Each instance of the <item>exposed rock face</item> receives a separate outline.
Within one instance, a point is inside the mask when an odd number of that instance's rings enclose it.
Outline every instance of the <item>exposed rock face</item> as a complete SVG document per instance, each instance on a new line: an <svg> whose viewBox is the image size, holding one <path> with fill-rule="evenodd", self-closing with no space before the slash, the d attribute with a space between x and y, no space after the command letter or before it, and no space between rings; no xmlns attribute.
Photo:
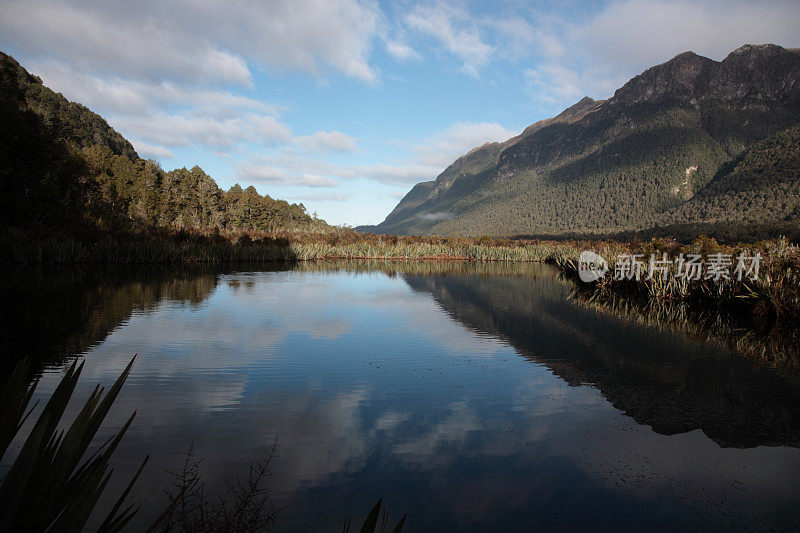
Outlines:
<svg viewBox="0 0 800 533"><path fill-rule="evenodd" d="M557 116L537 122L504 143L488 143L460 157L434 181L418 184L374 231L404 234L555 234L569 232L610 232L650 227L659 216L689 200L723 168L752 145L800 121L800 51L769 45L744 45L719 62L688 51L633 78L604 102L586 97ZM688 167L696 167L686 184Z"/></svg>
<svg viewBox="0 0 800 533"><path fill-rule="evenodd" d="M696 102L699 95L702 91L702 80L707 78L717 63L714 61L691 52L685 52L665 63L651 68L640 75L635 77L615 92L614 96L609 101L609 105L631 105L644 102L655 102L667 98L672 98Z"/></svg>
<svg viewBox="0 0 800 533"><path fill-rule="evenodd" d="M796 101L800 90L800 53L771 44L761 45L745 45L732 52L720 63L690 52L682 53L664 64L653 67L626 83L609 101L609 105L628 105L644 102L656 102L667 98L686 101L694 104L708 100L731 102L783 102Z"/></svg>

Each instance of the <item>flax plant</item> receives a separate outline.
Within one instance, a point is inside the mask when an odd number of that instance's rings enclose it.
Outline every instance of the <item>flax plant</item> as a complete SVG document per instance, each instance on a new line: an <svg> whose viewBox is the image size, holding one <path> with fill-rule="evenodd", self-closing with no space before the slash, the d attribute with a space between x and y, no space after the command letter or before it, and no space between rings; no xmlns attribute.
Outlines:
<svg viewBox="0 0 800 533"><path fill-rule="evenodd" d="M111 476L110 458L131 424L136 413L132 413L122 428L86 459L82 460L130 372L135 356L107 393L98 384L67 430L58 428L84 366L73 362L40 413L0 485L0 531L80 531L84 529ZM4 457L33 410L29 405L38 382L28 385L29 363L23 360L16 368L0 393L0 454ZM99 531L120 531L139 510L134 504L123 507L124 501L148 460L147 456L99 527Z"/></svg>

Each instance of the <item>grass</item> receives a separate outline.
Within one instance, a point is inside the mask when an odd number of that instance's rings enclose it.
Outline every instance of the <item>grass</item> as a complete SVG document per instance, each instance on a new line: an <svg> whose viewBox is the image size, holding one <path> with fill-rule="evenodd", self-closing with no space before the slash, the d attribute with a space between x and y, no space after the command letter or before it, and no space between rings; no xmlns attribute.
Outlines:
<svg viewBox="0 0 800 533"><path fill-rule="evenodd" d="M684 333L701 342L713 342L727 347L731 352L751 360L758 366L769 366L775 368L783 375L795 374L800 367L800 331L791 323L776 321L756 323L746 313L734 312L693 305L686 301L645 299L625 294L612 293L600 297L577 287L573 292L572 299L580 306L650 327Z"/></svg>
<svg viewBox="0 0 800 533"><path fill-rule="evenodd" d="M749 307L754 313L789 319L800 316L800 249L783 238L746 245L722 245L702 235L687 245L671 239L655 238L647 242L514 240L506 239L451 237L410 237L364 234L348 230L324 234L271 234L254 232L222 235L218 233L191 232L84 236L81 240L74 236L33 235L24 231L8 229L0 232L0 262L24 264L166 264L302 262L326 260L409 261L457 260L482 263L501 262L507 263L550 262L569 275L576 275L580 251L593 250L606 258L613 274L617 257L622 253L676 257L681 253L699 253L706 260L711 253L726 253L735 256L741 251L760 252L763 258L760 277L756 280L708 280L686 281L671 275L664 279L616 280L610 275L592 285L592 290L601 294L622 292L640 294L652 299L736 303Z"/></svg>
<svg viewBox="0 0 800 533"><path fill-rule="evenodd" d="M647 243L622 245L618 248L626 253L661 256L665 254L674 259L680 254L699 254L705 263L712 254L724 253L736 257L741 251L749 255L759 252L762 257L759 274L756 279L743 278L690 280L677 278L674 263L665 279L657 275L649 279L616 279L611 274L591 284L582 286L592 299L606 299L613 295L626 295L648 301L662 301L683 302L705 306L711 305L746 312L756 319L774 319L778 321L787 322L800 319L800 248L784 239L779 239L747 245L721 245L713 239L700 237L689 244L682 244L673 240L655 239ZM570 277L577 278L578 256L575 252L565 252L553 258L552 262ZM618 254L606 242L593 249L609 261L609 274L614 272Z"/></svg>
<svg viewBox="0 0 800 533"><path fill-rule="evenodd" d="M288 234L284 235L251 233L224 236L220 235L184 232L173 234L128 234L78 239L73 236L31 235L24 231L6 230L0 233L0 262L23 264L87 264L144 263L163 264L295 261L342 259L415 260L448 260L522 262L543 261L556 250L553 244L543 242L461 238L380 236L343 232L339 234Z"/></svg>
<svg viewBox="0 0 800 533"><path fill-rule="evenodd" d="M386 508L381 514L382 499L379 499L370 512L359 530L360 533L384 533L388 530L389 524L389 514ZM400 533L404 527L407 515L403 516L393 529L393 533ZM343 533L349 533L352 521L350 518L344 521L343 529Z"/></svg>
<svg viewBox="0 0 800 533"><path fill-rule="evenodd" d="M105 396L102 389L97 385L67 430L60 430L59 426L83 367L73 362L47 402L23 443L13 463L0 483L0 531L83 531L111 475L110 458L135 417L135 411L120 430L86 459L82 461L104 419L115 400L132 367L135 356ZM0 457L5 456L11 443L20 432L32 411L29 405L38 382L28 385L28 362L23 360L17 367L3 389L0 399ZM135 505L121 506L147 461L146 457L126 488L98 528L102 531L120 531L139 510Z"/></svg>

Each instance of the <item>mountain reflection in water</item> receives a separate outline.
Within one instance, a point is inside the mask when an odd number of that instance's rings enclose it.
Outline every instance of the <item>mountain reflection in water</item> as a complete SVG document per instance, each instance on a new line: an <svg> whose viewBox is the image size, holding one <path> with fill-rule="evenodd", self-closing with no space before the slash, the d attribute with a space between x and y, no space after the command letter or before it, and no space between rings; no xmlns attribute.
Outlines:
<svg viewBox="0 0 800 533"><path fill-rule="evenodd" d="M4 307L16 313L4 324L5 366L27 351L37 356L43 373L38 399L52 391L66 358L76 353L87 361L76 396L85 397L97 381L108 384L135 352L141 354L99 440L135 408L139 416L114 456L115 482L120 485L146 452L153 456L131 497L144 505L133 529L141 529L161 511L168 470L180 467L187 446L194 440L210 490L222 485L222 477L243 473L277 434L280 447L271 481L281 529L331 530L346 516L360 517L381 496L396 516L409 513L408 530L519 530L580 527L669 529L678 527L783 528L800 522L800 423L800 389L791 365L774 366L731 352L723 344L649 326L611 309L600 312L569 299L570 287L548 266L457 263L310 263L253 272L215 269L18 272L0 283Z"/></svg>
<svg viewBox="0 0 800 533"><path fill-rule="evenodd" d="M571 385L590 384L597 388L613 405L639 422L650 426L657 432L668 435L699 429L722 446L747 447L763 445L800 446L800 382L797 375L780 373L768 365L760 365L722 349L709 349L704 343L687 347L683 336L660 332L655 336L652 328L608 314L602 315L564 304L564 290L554 277L471 276L463 277L403 275L413 290L431 293L441 308L455 319L476 331L504 338L524 357L542 364ZM627 319L636 309L628 308Z"/></svg>

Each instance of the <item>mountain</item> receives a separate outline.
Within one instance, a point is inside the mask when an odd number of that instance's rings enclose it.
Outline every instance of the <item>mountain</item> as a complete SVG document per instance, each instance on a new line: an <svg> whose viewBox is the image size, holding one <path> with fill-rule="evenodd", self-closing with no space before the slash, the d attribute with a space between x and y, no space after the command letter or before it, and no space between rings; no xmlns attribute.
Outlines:
<svg viewBox="0 0 800 533"><path fill-rule="evenodd" d="M260 195L253 186L244 189L237 184L228 191L221 190L213 179L198 167L165 171L155 162L141 159L130 143L100 116L44 86L41 79L29 73L10 56L0 52L0 226L23 228L91 229L136 231L148 229L182 230L187 229L236 231L249 230L276 231L324 231L330 228L325 222L308 215L304 206Z"/></svg>
<svg viewBox="0 0 800 533"><path fill-rule="evenodd" d="M533 235L606 234L664 226L707 223L756 221L760 224L798 220L797 194L800 172L798 149L800 114L800 51L772 45L744 45L719 63L688 51L633 78L605 102L584 98L557 116L534 124L517 136L502 143L488 143L463 155L433 181L416 184L382 223L371 229L380 233L462 235ZM721 206L737 207L737 213L721 212Z"/></svg>

